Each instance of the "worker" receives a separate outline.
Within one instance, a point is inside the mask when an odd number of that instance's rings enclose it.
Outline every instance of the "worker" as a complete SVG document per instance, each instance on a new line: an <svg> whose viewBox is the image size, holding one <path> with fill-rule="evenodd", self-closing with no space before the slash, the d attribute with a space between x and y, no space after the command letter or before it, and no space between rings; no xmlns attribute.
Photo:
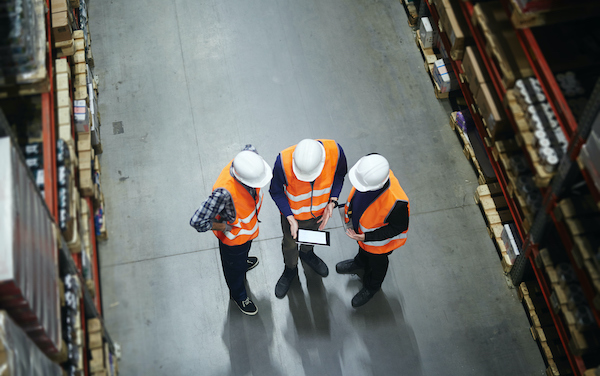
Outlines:
<svg viewBox="0 0 600 376"><path fill-rule="evenodd" d="M287 293L293 280L298 277L298 257L307 264L318 274L325 278L329 273L327 265L315 254L313 245L300 244L300 251L296 242L298 229L319 230L324 229L334 209L338 204L338 198L342 189L344 178L347 172L347 162L342 147L333 140L322 140L304 139L297 144L282 151L276 159L273 170L273 177L269 191L281 214L281 222L283 235L282 250L285 265L284 272L276 284L275 295L279 298L283 298Z"/></svg>
<svg viewBox="0 0 600 376"><path fill-rule="evenodd" d="M388 269L389 261L388 256L396 249L404 245L406 241L408 228L410 207L408 198L398 181L390 169L388 161L382 156L378 154L370 154L361 158L350 170L348 174L352 187L345 208L345 220L348 225L346 233L349 237L357 241L359 246L357 255L352 259L339 262L336 266L336 271L340 274L355 274L360 271L364 272L362 289L354 296L351 302L352 306L356 308L365 304L380 290Z"/></svg>
<svg viewBox="0 0 600 376"><path fill-rule="evenodd" d="M259 224L258 215L260 211L264 194L261 189L268 184L272 176L270 167L258 154L252 145L248 145L222 170L213 187L212 193L191 218L190 225L200 232L211 230L218 239L223 273L230 292L230 297L244 314L251 315L256 315L259 310L248 296L245 285L246 272L257 266L258 258L248 256L252 241L259 235Z"/></svg>

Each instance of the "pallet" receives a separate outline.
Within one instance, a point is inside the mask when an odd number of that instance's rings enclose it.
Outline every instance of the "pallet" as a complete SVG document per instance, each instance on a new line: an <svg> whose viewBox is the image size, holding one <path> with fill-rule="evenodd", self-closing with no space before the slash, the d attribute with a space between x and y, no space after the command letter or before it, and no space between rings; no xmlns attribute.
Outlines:
<svg viewBox="0 0 600 376"><path fill-rule="evenodd" d="M512 263L508 255L503 241L501 237L504 223L512 223L513 219L499 184L494 182L493 184L481 185L477 188L474 199L480 208L486 223L488 234L496 246L499 257L501 260L504 272L508 273L512 267Z"/></svg>
<svg viewBox="0 0 600 376"><path fill-rule="evenodd" d="M441 54L435 54L432 48L424 48L417 32L415 36L415 41L421 53L422 58L424 62L425 71L427 72L434 88L434 92L437 99L445 99L449 97L450 92L441 92L439 85L435 81L433 77L434 64L436 60L441 58Z"/></svg>
<svg viewBox="0 0 600 376"><path fill-rule="evenodd" d="M522 77L534 76L534 73L526 57L514 30L512 25L508 19L497 19L495 15L504 14L503 6L499 3L490 3L478 3L474 8L472 19L473 26L478 27L482 30L486 43L485 49L488 56L495 61L499 69L502 83L505 89L509 89L513 87L516 80Z"/></svg>

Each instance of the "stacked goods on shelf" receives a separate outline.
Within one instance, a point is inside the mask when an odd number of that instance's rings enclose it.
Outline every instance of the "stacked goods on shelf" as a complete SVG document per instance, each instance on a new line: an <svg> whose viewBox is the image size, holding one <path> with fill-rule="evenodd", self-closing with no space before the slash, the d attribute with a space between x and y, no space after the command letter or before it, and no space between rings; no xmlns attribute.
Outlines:
<svg viewBox="0 0 600 376"><path fill-rule="evenodd" d="M593 313L588 304L584 293L579 283L577 274L570 262L563 262L555 263L554 258L560 257L557 253L553 254L547 249L541 249L535 260L536 266L543 271L548 284L551 290L550 301L550 307L553 311L565 324L568 336L568 351L577 356L582 356L596 352L600 349L600 332L596 324Z"/></svg>
<svg viewBox="0 0 600 376"><path fill-rule="evenodd" d="M98 376L110 376L118 374L118 365L116 356L112 353L111 353L107 342L104 341L102 323L98 318L87 320L88 338L88 348L90 352L90 357L89 368L90 374Z"/></svg>
<svg viewBox="0 0 600 376"><path fill-rule="evenodd" d="M404 6L407 16L409 26L414 27L416 26L419 18L419 8L420 4L424 3L425 0L421 0L416 2L413 0L400 0Z"/></svg>
<svg viewBox="0 0 600 376"><path fill-rule="evenodd" d="M493 240L498 252L504 271L509 272L513 265L513 261L507 251L505 243L503 239L504 225L512 223L513 219L510 212L507 207L507 204L500 187L498 183L491 183L493 184L481 185L478 187L474 196L474 200L479 206L482 211L486 224L490 238Z"/></svg>
<svg viewBox="0 0 600 376"><path fill-rule="evenodd" d="M63 277L64 283L64 299L65 303L62 308L63 328L63 336L67 349L67 356L61 363L69 376L81 374L84 369L83 344L83 333L81 325L82 320L81 315L81 287L77 276L73 274L67 274Z"/></svg>
<svg viewBox="0 0 600 376"><path fill-rule="evenodd" d="M558 334L553 322L552 316L546 304L541 289L535 280L521 283L517 291L531 325L530 329L533 339L537 342L547 367L546 374L550 376L568 375L572 373Z"/></svg>
<svg viewBox="0 0 600 376"><path fill-rule="evenodd" d="M82 275L86 285L93 298L96 294L96 290L94 281L93 268L91 262L93 255L91 233L96 230L90 228L90 224L92 220L90 217L90 209L87 200L82 198L81 201L81 212L80 216L82 244L82 251L81 255L82 259Z"/></svg>
<svg viewBox="0 0 600 376"><path fill-rule="evenodd" d="M600 226L600 212L593 198L589 195L582 196L578 195L563 199L559 201L553 213L556 219L565 225L573 244L572 253L576 268L588 286L588 297L590 302L596 309L600 309L600 238L597 231Z"/></svg>
<svg viewBox="0 0 600 376"><path fill-rule="evenodd" d="M61 349L61 335L56 238L53 223L34 184L30 179L27 168L21 159L10 138L0 138L0 165L6 167L0 170L1 191L5 192L0 199L0 216L3 220L4 225L0 227L0 272L0 309L4 309L26 332L35 343L47 354L58 354Z"/></svg>
<svg viewBox="0 0 600 376"><path fill-rule="evenodd" d="M596 122L587 140L582 147L580 155L578 159L579 166L582 171L586 172L592 181L597 191L600 191L600 122Z"/></svg>
<svg viewBox="0 0 600 376"><path fill-rule="evenodd" d="M459 88L457 79L449 59L438 59L434 63L432 74L436 87L436 97L441 98L438 93L448 93L455 90Z"/></svg>
<svg viewBox="0 0 600 376"><path fill-rule="evenodd" d="M490 162L486 154L482 140L477 131L469 110L462 110L464 111L452 112L450 115L450 126L455 132L463 148L463 153L473 166L478 177L478 181L481 185L496 181L496 177Z"/></svg>
<svg viewBox="0 0 600 376"><path fill-rule="evenodd" d="M599 15L600 10L594 1L581 1L577 2L569 1L536 1L510 0L511 14L511 20L516 28L528 28L537 26L553 24L581 18L595 16Z"/></svg>
<svg viewBox="0 0 600 376"><path fill-rule="evenodd" d="M448 52L449 57L453 60L462 60L465 49L465 45L469 42L471 38L470 31L458 3L450 0L437 0L432 2L435 4L439 17L438 30L447 34L450 42L450 49Z"/></svg>
<svg viewBox="0 0 600 376"><path fill-rule="evenodd" d="M40 142L33 142L25 145L24 150L25 160L26 164L31 171L36 185L43 197L44 195L44 175L43 152L43 144Z"/></svg>
<svg viewBox="0 0 600 376"><path fill-rule="evenodd" d="M44 17L44 0L6 0L0 6L0 17L3 21L0 37L0 98L16 95L25 95L41 93L49 91L49 81L46 66L46 35Z"/></svg>
<svg viewBox="0 0 600 376"><path fill-rule="evenodd" d="M5 311L0 311L0 368L2 375L54 376L62 376L62 371L59 365L54 363L43 354L35 344L11 318Z"/></svg>
<svg viewBox="0 0 600 376"><path fill-rule="evenodd" d="M59 58L67 56L72 56L76 50L72 36L72 33L74 28L74 24L76 24L70 4L65 0L51 0L51 7L53 31L54 47L57 51L57 57Z"/></svg>
<svg viewBox="0 0 600 376"><path fill-rule="evenodd" d="M529 63L518 40L516 33L502 5L498 2L487 2L485 3L477 3L474 7L472 22L474 26L481 30L486 42L485 51L489 58L494 60L498 66L502 84L505 89L512 88L515 82L518 78L533 76L533 72Z"/></svg>

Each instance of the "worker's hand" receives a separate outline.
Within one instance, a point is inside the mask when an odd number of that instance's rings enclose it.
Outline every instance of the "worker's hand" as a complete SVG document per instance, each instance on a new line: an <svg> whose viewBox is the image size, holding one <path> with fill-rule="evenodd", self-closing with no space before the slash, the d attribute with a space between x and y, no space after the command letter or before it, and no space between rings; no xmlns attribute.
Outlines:
<svg viewBox="0 0 600 376"><path fill-rule="evenodd" d="M364 241L365 239L365 234L358 234L352 229L347 229L346 232L347 236L357 241Z"/></svg>
<svg viewBox="0 0 600 376"><path fill-rule="evenodd" d="M221 222L213 222L212 226L212 230L224 232L228 232L232 230L233 226L227 223Z"/></svg>
<svg viewBox="0 0 600 376"><path fill-rule="evenodd" d="M331 218L335 204L331 201L325 208L323 213L321 217L317 222L320 223L318 230L323 230L325 227L329 219Z"/></svg>
<svg viewBox="0 0 600 376"><path fill-rule="evenodd" d="M290 231L293 238L294 239L298 238L297 237L298 229L299 228L297 220L295 219L293 215L290 215L286 217L290 225Z"/></svg>

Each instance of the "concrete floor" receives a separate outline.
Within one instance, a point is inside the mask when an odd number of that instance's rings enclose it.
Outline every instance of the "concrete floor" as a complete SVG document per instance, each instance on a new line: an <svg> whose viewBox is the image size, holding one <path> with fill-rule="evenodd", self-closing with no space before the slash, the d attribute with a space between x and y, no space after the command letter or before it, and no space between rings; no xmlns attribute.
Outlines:
<svg viewBox="0 0 600 376"><path fill-rule="evenodd" d="M122 345L121 375L544 375L544 365L514 290L508 288L494 247L487 234L483 219L472 199L477 180L448 124L448 106L436 99L399 0L366 1L219 0L131 1L97 0L90 3L90 22L99 87L103 145L102 184L107 206L109 240L100 245L102 285L105 322L114 340ZM381 291L367 306L354 310L349 302L360 286L358 278L335 274L334 263L353 256L358 246L343 233L338 216L329 224L333 246L316 250L333 272L323 280L310 270L301 271L301 280L282 301L274 297L274 286L283 269L278 209L269 198L263 206L261 231L250 252L260 258L260 265L247 275L250 292L260 311L256 317L244 316L229 299L220 264L216 238L210 233L199 234L187 224L192 214L203 201L223 166L247 143L252 143L272 166L279 151L305 138L334 138L344 147L350 166L369 151L384 154L411 201L412 213L407 245L391 255L390 271ZM346 181L342 196L346 198L351 185Z"/></svg>

